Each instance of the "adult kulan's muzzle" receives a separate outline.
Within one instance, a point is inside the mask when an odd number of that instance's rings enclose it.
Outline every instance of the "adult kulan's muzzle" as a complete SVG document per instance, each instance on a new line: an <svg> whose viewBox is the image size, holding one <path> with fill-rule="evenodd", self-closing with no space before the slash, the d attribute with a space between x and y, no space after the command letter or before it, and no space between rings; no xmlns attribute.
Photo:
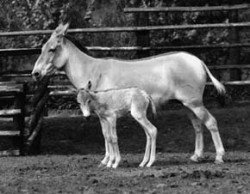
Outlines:
<svg viewBox="0 0 250 194"><path fill-rule="evenodd" d="M31 73L33 79L36 81L40 81L42 76L41 77L41 72L39 71L32 71L32 75Z"/></svg>

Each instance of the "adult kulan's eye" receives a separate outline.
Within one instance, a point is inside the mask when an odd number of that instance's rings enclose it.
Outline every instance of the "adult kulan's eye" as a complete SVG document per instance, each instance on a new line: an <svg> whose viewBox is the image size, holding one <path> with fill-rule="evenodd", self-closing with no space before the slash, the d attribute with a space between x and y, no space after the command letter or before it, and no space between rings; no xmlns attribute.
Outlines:
<svg viewBox="0 0 250 194"><path fill-rule="evenodd" d="M56 48L51 48L50 47L49 52L55 52L56 50Z"/></svg>

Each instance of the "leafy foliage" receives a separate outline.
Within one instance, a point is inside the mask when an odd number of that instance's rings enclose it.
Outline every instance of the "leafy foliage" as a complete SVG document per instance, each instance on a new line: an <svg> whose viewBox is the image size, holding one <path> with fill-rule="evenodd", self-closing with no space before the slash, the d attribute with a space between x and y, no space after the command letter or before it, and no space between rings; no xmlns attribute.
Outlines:
<svg viewBox="0 0 250 194"><path fill-rule="evenodd" d="M69 21L71 24L70 28L95 27L135 26L139 23L135 14L126 14L122 11L124 7L143 7L188 6L204 6L227 5L227 0L157 0L94 0L53 0L49 1L43 0L0 0L1 5L0 10L0 31L12 31L53 29L61 22L65 22ZM176 30L154 31L149 32L150 40L149 46L162 46L195 45L201 45L228 44L232 42L230 29L212 29L204 30L193 29L189 30ZM218 23L227 23L232 21L229 12L225 11L217 11L213 12L170 13L152 13L148 14L148 25L176 25L195 24ZM96 33L74 34L75 38L79 40L82 45L87 46L137 46L137 40L136 33L130 32L123 32L121 33ZM23 37L4 37L0 38L0 48L40 47L47 40L48 36L33 36ZM219 65L228 63L232 54L230 50L226 49L218 50L187 50L200 57L209 65ZM136 52L94 52L93 55L97 57L103 57L112 56L129 59L138 57ZM238 34L238 42L250 42L250 36L247 29L242 29ZM249 49L242 49L239 62L248 63L250 60ZM15 69L16 67L12 62L13 58L4 58L0 57L0 62L10 67L2 69ZM239 21L250 21L250 10L239 12ZM230 4L248 3L246 0L231 0ZM28 59L23 62L22 67L24 70L26 64L32 64L34 60L28 62ZM90 15L89 20L84 20L87 13ZM149 54L156 54L159 52L153 51Z"/></svg>

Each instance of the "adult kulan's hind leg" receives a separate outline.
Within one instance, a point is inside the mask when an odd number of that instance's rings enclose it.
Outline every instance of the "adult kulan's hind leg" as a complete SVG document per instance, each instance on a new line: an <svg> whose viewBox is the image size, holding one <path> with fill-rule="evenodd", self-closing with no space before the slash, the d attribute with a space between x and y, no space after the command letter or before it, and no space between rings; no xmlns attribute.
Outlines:
<svg viewBox="0 0 250 194"><path fill-rule="evenodd" d="M217 122L216 120L210 113L203 105L196 105L190 104L192 105L187 105L202 122L207 128L210 132L215 146L216 152L216 156L215 163L223 163L223 156L225 152L218 129Z"/></svg>
<svg viewBox="0 0 250 194"><path fill-rule="evenodd" d="M195 115L194 114L194 113L189 110L188 111L188 116L190 119L195 131L195 149L194 153L191 157L190 159L195 162L199 162L202 158L203 160L204 149L203 132L203 128L201 120Z"/></svg>

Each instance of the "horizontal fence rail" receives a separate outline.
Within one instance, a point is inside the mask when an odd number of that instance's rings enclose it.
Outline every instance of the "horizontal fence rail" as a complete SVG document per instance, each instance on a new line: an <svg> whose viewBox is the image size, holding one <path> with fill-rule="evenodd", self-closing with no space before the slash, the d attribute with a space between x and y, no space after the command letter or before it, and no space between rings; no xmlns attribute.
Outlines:
<svg viewBox="0 0 250 194"><path fill-rule="evenodd" d="M250 22L238 22L236 23L226 23L204 24L198 24L176 25L152 26L144 26L122 27L111 27L89 28L69 29L68 32L71 33L95 33L132 32L142 31L161 30L174 30L197 29L222 28L241 28L250 27ZM119 47L113 47L91 46L85 47L91 51L135 51L162 50L177 51L189 49L222 49L235 48L250 47L250 43L232 43L234 44L204 45L191 45L169 46L156 47L152 46L144 47L137 46ZM148 8L125 8L124 11L127 12L144 12L175 11L222 11L239 10L246 9L250 8L250 4L240 4L242 5L226 6L218 6L196 7L170 7ZM55 30L35 30L33 31L27 31L5 32L0 32L0 37L28 36L33 35L49 35ZM0 55L9 55L38 54L41 52L41 48L17 48L13 49L0 49ZM249 68L249 65L241 64L237 64L234 65L209 66L210 69L242 69ZM27 74L23 76L25 77L31 75ZM9 74L5 76L12 76ZM13 78L15 75L13 73Z"/></svg>
<svg viewBox="0 0 250 194"><path fill-rule="evenodd" d="M193 7L155 7L137 8L124 8L124 12L126 13L130 13L149 12L201 12L220 11L228 11L239 10L248 9L250 8L250 4L238 4L240 5L235 5L231 6L227 5L221 6L205 6L199 7L201 6Z"/></svg>
<svg viewBox="0 0 250 194"><path fill-rule="evenodd" d="M143 26L123 27L109 27L89 28L70 29L69 28L68 33L105 33L110 32L108 33L121 32L130 32L143 31L164 30L180 30L197 29L218 28L237 28L250 27L250 22L238 22L236 23L224 23L204 24L198 24L178 25L171 25L151 26ZM50 34L55 30L36 30L32 31L22 31L4 32L0 32L0 37L24 36L37 35L46 35Z"/></svg>
<svg viewBox="0 0 250 194"><path fill-rule="evenodd" d="M156 47L152 46L148 47L132 46L122 47L113 47L93 46L86 46L86 48L90 51L141 51L146 50L144 51L151 50L171 50L171 51L175 50L196 49L228 49L233 48L250 47L250 43L237 43L233 44L227 44L207 45L190 45L172 46L168 46ZM34 54L40 54L42 49L38 48L12 48L10 49L0 49L0 54L3 55L15 55Z"/></svg>

